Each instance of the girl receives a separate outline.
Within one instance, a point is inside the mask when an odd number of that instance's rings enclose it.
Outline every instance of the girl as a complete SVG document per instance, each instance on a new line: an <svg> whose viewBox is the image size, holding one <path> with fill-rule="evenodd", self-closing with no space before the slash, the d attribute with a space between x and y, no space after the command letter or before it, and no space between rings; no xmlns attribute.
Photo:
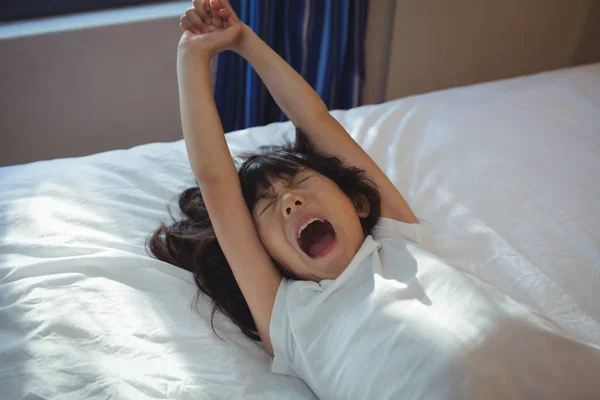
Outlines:
<svg viewBox="0 0 600 400"><path fill-rule="evenodd" d="M190 163L199 186L181 194L179 204L186 218L168 227L163 225L154 233L149 249L159 258L192 271L200 291L213 298L215 307L233 319L247 336L261 341L265 351L273 358L272 371L302 378L321 399L345 399L586 398L599 398L600 390L600 349L568 337L549 321L472 276L452 268L423 248L431 229L415 215L393 184L330 114L321 99L302 78L238 19L226 0L196 0L180 21L184 32L179 44L177 65L183 133ZM209 61L222 50L233 50L250 62L290 120L301 131L294 146L266 149L262 154L250 155L236 172L213 100Z"/></svg>

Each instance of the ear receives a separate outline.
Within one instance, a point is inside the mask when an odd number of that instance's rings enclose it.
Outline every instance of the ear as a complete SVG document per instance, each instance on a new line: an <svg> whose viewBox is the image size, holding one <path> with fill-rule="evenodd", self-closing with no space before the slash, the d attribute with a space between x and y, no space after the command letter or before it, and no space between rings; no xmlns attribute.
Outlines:
<svg viewBox="0 0 600 400"><path fill-rule="evenodd" d="M353 201L353 203L359 217L360 218L365 218L369 216L370 214L370 205L368 201L364 195L359 195L358 198Z"/></svg>

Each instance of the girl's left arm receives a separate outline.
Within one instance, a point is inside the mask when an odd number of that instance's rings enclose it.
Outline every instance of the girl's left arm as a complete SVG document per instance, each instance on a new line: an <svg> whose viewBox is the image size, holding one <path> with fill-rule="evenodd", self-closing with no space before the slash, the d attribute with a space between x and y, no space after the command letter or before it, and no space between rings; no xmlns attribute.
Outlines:
<svg viewBox="0 0 600 400"><path fill-rule="evenodd" d="M242 26L244 30L239 45L235 50L250 63L262 79L280 108L294 124L298 128L305 133L316 150L341 158L344 162L365 170L367 174L378 186L381 196L381 216L390 218L409 223L418 223L417 218L401 194L378 166L370 157L353 139L339 122L331 116L326 106L320 97L304 79L275 52L246 26Z"/></svg>
<svg viewBox="0 0 600 400"><path fill-rule="evenodd" d="M250 214L244 201L237 172L225 139L221 122L214 102L210 69L210 58L231 41L239 28L237 20L232 16L228 27L205 34L194 34L185 32L180 43L177 64L177 71L182 125L185 143L191 167L196 178L218 241L228 262L250 310L266 352L273 357L273 351L270 339L270 320L276 295L282 276L275 267L261 242Z"/></svg>

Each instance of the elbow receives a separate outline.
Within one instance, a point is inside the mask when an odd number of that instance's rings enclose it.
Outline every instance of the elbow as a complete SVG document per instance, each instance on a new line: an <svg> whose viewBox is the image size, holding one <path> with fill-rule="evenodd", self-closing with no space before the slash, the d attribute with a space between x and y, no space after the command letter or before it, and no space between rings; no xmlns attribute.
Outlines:
<svg viewBox="0 0 600 400"><path fill-rule="evenodd" d="M319 101L311 107L310 112L312 119L320 120L324 119L331 118L331 115L327 107L323 101Z"/></svg>
<svg viewBox="0 0 600 400"><path fill-rule="evenodd" d="M325 121L331 118L333 118L325 104L321 101L316 104L311 105L304 109L302 115L289 115L290 119L294 125L298 128L303 131L307 131L311 130L311 127L318 126L320 121Z"/></svg>

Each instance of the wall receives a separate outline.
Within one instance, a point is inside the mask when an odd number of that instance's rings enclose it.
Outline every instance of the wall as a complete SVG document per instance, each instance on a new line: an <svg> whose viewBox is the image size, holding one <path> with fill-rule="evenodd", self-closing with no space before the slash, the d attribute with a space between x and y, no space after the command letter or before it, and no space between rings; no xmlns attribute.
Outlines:
<svg viewBox="0 0 600 400"><path fill-rule="evenodd" d="M376 104L383 101L385 94L391 43L393 36L396 0L370 0L365 43L365 63L366 75L365 84L363 92L363 104Z"/></svg>
<svg viewBox="0 0 600 400"><path fill-rule="evenodd" d="M28 35L0 40L0 161L0 166L49 158L85 155L116 148L126 148L143 143L181 139L176 78L176 45L181 33L178 26L179 15L189 4L184 1L177 8L177 14L161 18L77 29ZM111 20L110 13L100 14Z"/></svg>
<svg viewBox="0 0 600 400"><path fill-rule="evenodd" d="M600 0L594 0L590 9L586 23L583 29L583 32L573 56L572 63L576 65L596 62L600 62Z"/></svg>
<svg viewBox="0 0 600 400"><path fill-rule="evenodd" d="M592 6L598 8L598 1L586 0L567 1L563 0L452 0L397 0L385 95L385 100L446 88L493 80L571 66L584 62L600 61L600 57L592 52L600 45L598 19L591 19L586 29ZM580 51L587 56L574 57L580 42L589 43Z"/></svg>
<svg viewBox="0 0 600 400"><path fill-rule="evenodd" d="M175 71L175 44L179 37L178 18L190 1L93 14L93 24L67 18L0 26L0 166L59 157L77 156L158 141L173 141L181 138ZM600 24L598 0L504 0L371 0L366 44L367 74L364 96L365 103L375 103L416 93L600 60L599 37ZM59 21L71 24L68 29L56 28Z"/></svg>

